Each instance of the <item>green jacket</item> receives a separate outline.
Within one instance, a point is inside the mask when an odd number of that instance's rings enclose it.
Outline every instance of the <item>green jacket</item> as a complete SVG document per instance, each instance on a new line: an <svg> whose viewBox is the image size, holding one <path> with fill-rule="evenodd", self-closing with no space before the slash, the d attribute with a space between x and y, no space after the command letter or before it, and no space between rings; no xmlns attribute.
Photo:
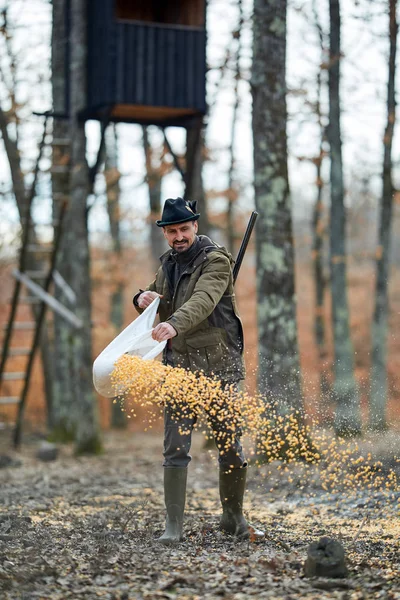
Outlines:
<svg viewBox="0 0 400 600"><path fill-rule="evenodd" d="M203 371L207 375L213 375L226 382L240 381L245 375L243 356L243 331L241 321L238 314L233 286L232 265L232 258L224 248L217 245L205 236L199 236L200 247L198 252L184 270L177 283L174 294L172 289L170 272L173 267L172 249L161 256L161 265L157 271L155 279L146 289L162 295L159 310L160 321L170 323L176 330L178 335L171 339L163 358L175 366L179 366L195 371ZM143 311L136 306L139 313Z"/></svg>

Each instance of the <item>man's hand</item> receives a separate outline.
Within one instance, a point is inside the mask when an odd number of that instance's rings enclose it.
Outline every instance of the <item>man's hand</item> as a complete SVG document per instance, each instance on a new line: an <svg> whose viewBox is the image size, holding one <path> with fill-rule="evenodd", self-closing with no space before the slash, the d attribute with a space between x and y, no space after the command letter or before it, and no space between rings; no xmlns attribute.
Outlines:
<svg viewBox="0 0 400 600"><path fill-rule="evenodd" d="M162 295L152 291L146 291L141 293L139 297L137 299L137 304L141 309L145 309L146 308L158 297L162 297Z"/></svg>
<svg viewBox="0 0 400 600"><path fill-rule="evenodd" d="M162 322L157 325L154 329L152 333L152 338L159 342L161 342L172 338L176 336L177 332L173 326L166 322Z"/></svg>

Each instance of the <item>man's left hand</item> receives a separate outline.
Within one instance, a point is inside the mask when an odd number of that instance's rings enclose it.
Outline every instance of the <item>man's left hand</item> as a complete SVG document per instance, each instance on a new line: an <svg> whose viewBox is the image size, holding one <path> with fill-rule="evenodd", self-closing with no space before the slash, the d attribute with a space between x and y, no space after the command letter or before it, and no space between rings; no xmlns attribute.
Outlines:
<svg viewBox="0 0 400 600"><path fill-rule="evenodd" d="M161 342L172 338L176 336L177 332L173 326L166 322L162 322L157 325L154 329L152 333L152 338L159 342Z"/></svg>

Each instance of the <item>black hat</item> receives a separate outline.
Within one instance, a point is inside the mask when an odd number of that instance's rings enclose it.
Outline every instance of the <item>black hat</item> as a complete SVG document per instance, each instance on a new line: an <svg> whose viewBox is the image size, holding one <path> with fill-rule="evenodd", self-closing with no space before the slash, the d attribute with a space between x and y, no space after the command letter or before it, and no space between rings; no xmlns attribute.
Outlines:
<svg viewBox="0 0 400 600"><path fill-rule="evenodd" d="M197 202L192 200L192 202L183 200L181 197L174 199L167 199L165 202L161 219L156 221L157 226L160 227L191 221L198 220L200 216L196 211Z"/></svg>

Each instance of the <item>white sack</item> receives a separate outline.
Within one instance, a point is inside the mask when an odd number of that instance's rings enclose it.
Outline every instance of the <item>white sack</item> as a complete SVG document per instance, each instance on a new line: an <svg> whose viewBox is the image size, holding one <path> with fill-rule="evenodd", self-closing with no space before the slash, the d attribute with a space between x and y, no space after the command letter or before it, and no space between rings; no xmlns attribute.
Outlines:
<svg viewBox="0 0 400 600"><path fill-rule="evenodd" d="M152 328L155 320L160 299L156 298L144 311L144 312L122 331L102 352L95 360L93 366L93 380L94 386L98 393L106 397L114 397L125 390L124 384L117 390L111 383L111 377L116 361L124 354L128 354L142 357L145 360L151 360L158 356L163 350L167 341L158 342L152 338Z"/></svg>

